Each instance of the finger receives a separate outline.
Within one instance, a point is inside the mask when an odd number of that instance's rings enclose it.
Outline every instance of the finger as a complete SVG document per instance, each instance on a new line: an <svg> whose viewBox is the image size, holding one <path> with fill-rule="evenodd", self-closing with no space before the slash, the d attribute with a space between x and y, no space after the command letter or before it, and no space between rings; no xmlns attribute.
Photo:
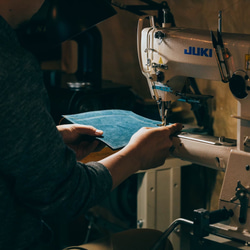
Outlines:
<svg viewBox="0 0 250 250"><path fill-rule="evenodd" d="M183 126L181 125L183 124L178 123L174 123L176 124L172 124L165 127L168 128L168 129L170 133L170 135L172 135L176 133L176 132L180 132L181 131Z"/></svg>
<svg viewBox="0 0 250 250"><path fill-rule="evenodd" d="M178 123L174 123L176 124L167 125L169 126L153 127L144 127L141 129L149 130L153 130L158 131L156 130L168 131L169 135L173 135L178 132L182 130L183 127L182 124Z"/></svg>
<svg viewBox="0 0 250 250"><path fill-rule="evenodd" d="M103 131L96 128L92 126L80 125L75 125L75 130L76 128L77 133L82 134L84 134L94 136L101 136L103 133Z"/></svg>

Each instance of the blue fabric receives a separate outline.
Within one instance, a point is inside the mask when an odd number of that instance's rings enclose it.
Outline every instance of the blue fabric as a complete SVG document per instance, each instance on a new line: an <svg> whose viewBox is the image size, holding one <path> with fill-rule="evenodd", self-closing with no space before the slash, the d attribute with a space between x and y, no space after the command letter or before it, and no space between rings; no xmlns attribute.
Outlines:
<svg viewBox="0 0 250 250"><path fill-rule="evenodd" d="M132 135L136 132L143 127L157 127L161 122L143 117L136 114L131 111L123 110L111 109L113 110L92 111L78 114L62 116L72 123L86 125L91 125L98 129L103 130L103 136L96 138L103 142L112 149L115 150L119 149L127 145Z"/></svg>

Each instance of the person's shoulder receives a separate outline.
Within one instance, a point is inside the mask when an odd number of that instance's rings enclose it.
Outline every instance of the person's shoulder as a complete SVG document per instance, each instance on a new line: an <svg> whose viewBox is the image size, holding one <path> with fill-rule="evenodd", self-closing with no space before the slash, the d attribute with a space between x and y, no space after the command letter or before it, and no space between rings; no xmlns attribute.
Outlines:
<svg viewBox="0 0 250 250"><path fill-rule="evenodd" d="M11 47L3 43L1 43L1 38L0 40L0 67L6 68L14 70L19 68L20 66L23 70L27 69L31 70L33 67L36 71L39 67L39 64L37 60L34 55L25 49L20 46L15 46Z"/></svg>

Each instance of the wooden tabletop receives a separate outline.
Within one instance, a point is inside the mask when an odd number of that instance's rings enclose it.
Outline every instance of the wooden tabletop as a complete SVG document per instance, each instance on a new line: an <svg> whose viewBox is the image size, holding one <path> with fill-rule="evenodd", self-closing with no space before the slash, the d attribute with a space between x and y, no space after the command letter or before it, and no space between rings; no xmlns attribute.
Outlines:
<svg viewBox="0 0 250 250"><path fill-rule="evenodd" d="M119 150L117 150L115 151L110 149L109 147L104 147L101 151L95 152L94 152L90 154L82 160L81 161L81 162L86 163L92 161L98 161L108 156L113 154Z"/></svg>

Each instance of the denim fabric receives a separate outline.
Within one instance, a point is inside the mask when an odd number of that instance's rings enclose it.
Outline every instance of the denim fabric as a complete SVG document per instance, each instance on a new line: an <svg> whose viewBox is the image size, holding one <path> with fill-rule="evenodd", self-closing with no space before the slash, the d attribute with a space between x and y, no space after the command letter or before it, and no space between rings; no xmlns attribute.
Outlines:
<svg viewBox="0 0 250 250"><path fill-rule="evenodd" d="M157 127L160 121L153 120L140 116L136 114L131 111L123 110L111 109L113 110L92 111L84 113L77 114L71 115L64 115L63 117L67 119L69 122L79 124L87 125L91 125L98 129L103 130L103 136L97 138L103 142L112 149L116 150L126 146L130 139L133 134L143 127Z"/></svg>

